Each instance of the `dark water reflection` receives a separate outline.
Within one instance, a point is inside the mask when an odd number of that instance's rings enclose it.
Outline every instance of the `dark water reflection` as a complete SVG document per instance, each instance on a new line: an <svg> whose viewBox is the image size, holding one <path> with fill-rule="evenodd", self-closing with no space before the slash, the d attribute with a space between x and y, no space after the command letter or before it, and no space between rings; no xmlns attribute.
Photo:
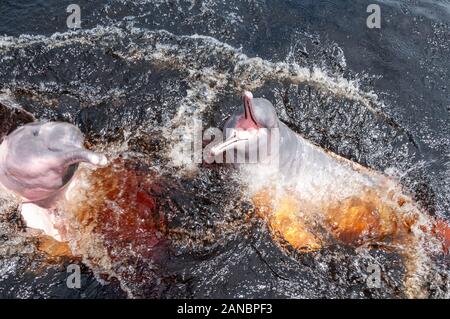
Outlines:
<svg viewBox="0 0 450 319"><path fill-rule="evenodd" d="M172 121L181 105L188 105L185 117L192 117L197 108L205 107L200 116L205 125L221 126L226 117L239 103L238 92L254 83L254 96L263 96L273 101L282 118L288 125L314 142L341 155L379 170L395 169L401 172L402 181L430 212L448 219L450 191L448 150L450 129L450 74L450 1L382 1L382 29L373 31L365 26L367 1L140 1L77 1L82 10L82 31L66 37L47 38L56 32L66 32L66 7L74 1L7 1L0 3L0 34L16 37L24 34L46 36L9 45L0 42L0 84L29 112L39 119L68 121L78 125L88 137L89 143L106 148L117 148L117 153L132 152L151 160L172 185L167 195L173 203L167 234L170 240L165 259L152 265L162 277L170 279L158 297L344 297L365 298L403 297L402 277L405 270L399 253L374 250L362 254L350 248L337 245L318 253L302 255L281 250L273 240L262 222L248 216L249 204L242 200L231 167L202 165L195 176L179 176L177 169L168 166L165 151L175 142L166 138L164 129L184 124ZM22 237L23 226L14 212L0 214L0 297L21 297L121 298L126 296L117 279L108 279L109 285L101 285L89 268L83 266L82 289L67 289L65 266L74 261L62 259L47 265L43 256L32 248L31 239ZM255 61L240 66L240 53L272 62L295 62L306 69L320 68L333 76L359 80L362 93L373 91L379 97L368 106L346 94L335 94L311 81L296 83L289 77L262 76ZM448 296L447 260L438 259L427 290L432 297ZM368 289L364 280L368 264L375 261L383 268L383 289ZM128 286L136 297L154 297L153 282ZM0 116L4 125L23 120L23 115ZM195 34L211 36L219 42L191 37ZM143 269L153 261L139 260ZM126 148L120 147L127 136Z"/></svg>

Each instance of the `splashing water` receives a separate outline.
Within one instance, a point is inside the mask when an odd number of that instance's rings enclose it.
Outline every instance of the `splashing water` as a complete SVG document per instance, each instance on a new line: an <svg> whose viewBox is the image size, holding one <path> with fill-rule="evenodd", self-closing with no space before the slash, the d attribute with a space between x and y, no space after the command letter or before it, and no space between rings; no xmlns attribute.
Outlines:
<svg viewBox="0 0 450 319"><path fill-rule="evenodd" d="M399 121L395 98L372 86L373 78L364 74L352 74L345 44L341 47L312 32L293 32L285 51L276 52L270 43L260 56L247 47L247 39L257 36L267 23L265 13L271 6L258 1L249 1L250 10L236 10L220 1L179 1L171 10L169 1L132 1L126 10L122 1L110 1L94 14L106 13L105 26L92 26L83 30L43 35L4 36L0 38L1 82L9 97L39 120L64 120L78 125L87 136L89 146L116 159L111 167L93 172L86 169L80 170L80 183L66 209L72 218L71 248L93 272L100 283L113 282L115 277L129 297L336 297L400 297L423 292L405 292L405 275L410 267L395 250L374 250L367 247L352 248L338 243L320 251L302 254L288 247L280 248L263 221L253 214L246 173L224 165L196 164L185 150L193 145L193 122L200 119L205 126L221 126L224 120L239 104L239 95L245 88L273 101L281 118L293 129L318 145L365 165L399 178L426 208L438 216L448 219L450 183L448 153L431 162L427 152L441 154L448 143L448 124L442 125L442 132L436 135L425 124L419 133L414 122ZM1 255L0 278L6 280L22 269L31 269L30 260L46 265L46 259L33 243L34 237L25 235L17 215L17 201L2 192L0 230L7 240L0 239ZM420 250L416 252L424 262L413 272L430 283L425 292L434 297L448 297L448 269L444 260ZM381 265L383 276L382 290L368 290L364 281L367 264ZM219 15L231 26L229 34L221 32ZM253 186L264 182L268 176L253 173ZM207 33L197 25L203 18L212 23ZM186 14L186 21L172 19L180 10ZM144 21L154 17L155 28L147 28ZM189 33L180 31L184 24L198 31ZM424 233L416 228L415 235L419 242ZM445 34L448 28L435 26ZM255 18L249 20L247 14L253 14ZM434 202L426 201L434 195Z"/></svg>

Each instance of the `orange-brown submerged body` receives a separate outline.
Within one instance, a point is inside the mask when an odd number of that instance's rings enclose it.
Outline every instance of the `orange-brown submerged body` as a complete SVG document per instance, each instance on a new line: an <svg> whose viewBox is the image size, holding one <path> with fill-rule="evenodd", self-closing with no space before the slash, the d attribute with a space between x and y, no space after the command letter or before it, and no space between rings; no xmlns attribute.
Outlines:
<svg viewBox="0 0 450 319"><path fill-rule="evenodd" d="M72 252L67 242L62 242L58 241L51 237L46 235L41 235L36 238L36 248L40 251L44 252L50 257L72 257Z"/></svg>
<svg viewBox="0 0 450 319"><path fill-rule="evenodd" d="M112 256L122 250L136 251L145 255L150 253L152 247L164 240L163 235L165 231L165 217L160 207L163 203L162 192L158 177L149 170L140 168L139 163L131 160L116 159L109 166L95 170L90 175L86 177L89 182L88 188L82 190L82 196L73 201L72 211L76 220L75 224L79 225L78 231L82 238L84 234L94 233L100 235L104 245Z"/></svg>
<svg viewBox="0 0 450 319"><path fill-rule="evenodd" d="M395 240L403 236L409 231L409 227L403 223L403 218L393 206L383 202L375 192L371 191L367 191L359 197L356 196L350 197L340 202L330 205L326 216L326 220L336 238L346 243L353 244L361 244L368 241Z"/></svg>
<svg viewBox="0 0 450 319"><path fill-rule="evenodd" d="M305 208L300 200L291 193L287 193L282 196L275 196L274 192L265 190L256 194L252 199L256 209L256 213L261 217L267 220L270 228L276 237L285 241L294 248L305 252L320 249L323 245L321 239L313 233L311 224L303 213Z"/></svg>
<svg viewBox="0 0 450 319"><path fill-rule="evenodd" d="M112 161L108 166L93 170L83 167L78 170L74 187L69 189L65 201L59 208L65 216L65 226L58 231L65 234L66 242L59 242L47 236L39 236L37 240L37 247L52 257L62 256L79 255L89 256L88 259L109 263L114 259L127 254L138 254L143 258L153 257L155 247L164 242L165 227L165 217L161 208L165 203L160 178L139 161L118 159Z"/></svg>
<svg viewBox="0 0 450 319"><path fill-rule="evenodd" d="M50 262L59 257L69 257L82 260L96 275L105 280L113 277L118 279L122 288L131 297L160 297L166 287L166 283L171 284L173 280L165 268L168 258L169 251L167 239L167 215L173 208L170 196L171 184L154 171L150 163L141 158L118 158L111 161L108 166L94 170L87 166L80 167L75 178L75 182L67 191L64 202L58 208L65 217L64 229L58 229L65 236L66 242L59 242L48 236L38 236L35 242L38 249L47 253Z"/></svg>
<svg viewBox="0 0 450 319"><path fill-rule="evenodd" d="M417 223L418 216L416 211L409 211L404 208L408 200L403 197L396 199L391 195L385 198L373 190L368 189L359 195L351 196L337 202L325 203L313 203L309 200L303 199L296 192L285 191L281 194L266 189L255 194L252 198L257 214L267 220L270 228L275 235L288 243L294 248L305 252L318 250L327 244L328 235L340 242L356 246L373 243L377 244L404 244L411 232L411 228ZM448 251L450 240L450 228L447 223L440 221L435 222L430 216L431 227L420 226L422 230L431 236L432 234L442 241L444 251ZM317 227L319 223L321 227Z"/></svg>
<svg viewBox="0 0 450 319"><path fill-rule="evenodd" d="M450 253L450 227L446 222L442 221L437 221L433 229L433 233L442 241L444 250L447 254Z"/></svg>
<svg viewBox="0 0 450 319"><path fill-rule="evenodd" d="M98 169L89 177L90 187L86 194L86 200L80 203L77 209L77 220L83 227L94 226L94 230L103 234L105 239L119 241L127 244L134 241L138 238L142 240L142 244L153 246L157 239L155 233L165 232L164 217L159 209L157 199L161 194L161 188L154 182L158 178L133 166L137 163L128 163L122 160L116 160L110 166Z"/></svg>

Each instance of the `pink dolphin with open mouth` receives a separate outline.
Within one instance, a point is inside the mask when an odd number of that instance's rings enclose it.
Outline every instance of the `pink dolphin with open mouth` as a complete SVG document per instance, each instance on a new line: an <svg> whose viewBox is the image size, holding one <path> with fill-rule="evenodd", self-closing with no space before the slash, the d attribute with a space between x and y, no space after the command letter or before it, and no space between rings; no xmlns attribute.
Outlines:
<svg viewBox="0 0 450 319"><path fill-rule="evenodd" d="M383 183L385 179L382 175L369 170L348 160L324 150L310 142L292 130L278 118L276 111L271 102L263 98L253 98L252 92L246 91L243 95L243 106L230 116L224 126L227 137L225 141L211 148L211 155L215 156L230 151L247 163L252 156L257 158L257 162L275 165L281 176L295 181L300 178L304 180L311 177L311 172L321 171L324 184L329 183L335 186L335 181L344 175L351 175L356 176L355 171L360 171L357 177L358 183L373 187ZM313 174L313 178L317 181L317 174Z"/></svg>
<svg viewBox="0 0 450 319"><path fill-rule="evenodd" d="M84 137L80 130L72 124L57 122L49 122L47 123L31 123L20 127L4 138L0 147L0 183L6 188L22 198L22 205L21 212L28 227L39 229L56 239L61 240L61 236L54 226L55 217L52 211L72 180L80 162L85 162L97 166L103 166L107 164L106 156L86 150L83 146Z"/></svg>
<svg viewBox="0 0 450 319"><path fill-rule="evenodd" d="M249 184L256 185L252 195L256 206L261 206L266 211L272 227L294 246L308 247L312 250L322 246L306 231L302 221L298 223L298 227L292 222L308 214L315 223L318 219L338 238L344 242L353 243L360 243L366 240L380 240L387 236L396 235L404 231L410 235L413 227L430 235L429 238L438 237L447 252L450 247L450 227L446 221L432 219L403 189L398 181L388 176L320 148L293 131L279 119L272 103L264 98L253 98L252 92L243 93L243 106L231 115L224 125L227 137L225 141L211 148L211 155L215 157L223 153L236 155L245 160L237 164L247 164L252 154L257 153L257 164L248 176ZM266 178L265 172L274 172L281 184L292 198L281 192L281 203L275 208L277 187L271 184L273 180ZM271 130L277 132L275 141L272 137ZM262 182L256 182L260 174ZM269 150L259 153L260 148ZM392 225L391 229L385 225Z"/></svg>

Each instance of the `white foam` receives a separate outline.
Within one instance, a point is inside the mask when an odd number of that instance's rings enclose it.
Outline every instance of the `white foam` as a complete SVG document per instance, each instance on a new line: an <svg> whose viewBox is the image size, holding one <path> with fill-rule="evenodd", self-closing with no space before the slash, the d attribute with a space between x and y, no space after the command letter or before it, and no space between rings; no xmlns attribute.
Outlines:
<svg viewBox="0 0 450 319"><path fill-rule="evenodd" d="M192 129L192 123L196 120L201 120L203 114L216 100L221 91L235 79L239 79L235 84L236 95L245 90L255 90L269 80L284 81L289 81L294 84L307 83L323 91L352 100L360 102L373 112L377 112L372 105L382 106L375 93L362 91L357 81L347 79L341 76L330 75L326 70L316 66L311 69L299 65L295 62L272 62L256 57L250 57L244 54L240 50L209 36L199 35L175 35L165 30L151 31L130 26L124 29L112 26L107 27L99 26L92 29L56 33L48 37L42 36L22 35L18 38L10 37L0 37L0 52L6 53L13 48L23 48L37 44L44 44L47 50L68 45L107 46L109 42L125 38L131 42L128 50L119 50L114 53L126 60L134 61L142 59L169 65L175 65L178 70L187 72L189 76L186 82L189 86L185 97L177 107L178 111L174 118L163 129L163 135L171 141L171 149L167 150L167 155L171 160L172 165L181 167L181 172L196 170L196 164L192 160L191 155L183 151L191 146L193 134ZM212 53L226 56L232 68L225 70L221 67L213 65L206 67L198 62L197 56L208 55ZM163 39L153 44L143 44L129 35L139 35L138 39ZM172 134L175 128L180 132L181 138ZM182 47L185 41L196 45L187 47ZM208 85L215 82L214 89ZM167 43L169 39L176 39Z"/></svg>

